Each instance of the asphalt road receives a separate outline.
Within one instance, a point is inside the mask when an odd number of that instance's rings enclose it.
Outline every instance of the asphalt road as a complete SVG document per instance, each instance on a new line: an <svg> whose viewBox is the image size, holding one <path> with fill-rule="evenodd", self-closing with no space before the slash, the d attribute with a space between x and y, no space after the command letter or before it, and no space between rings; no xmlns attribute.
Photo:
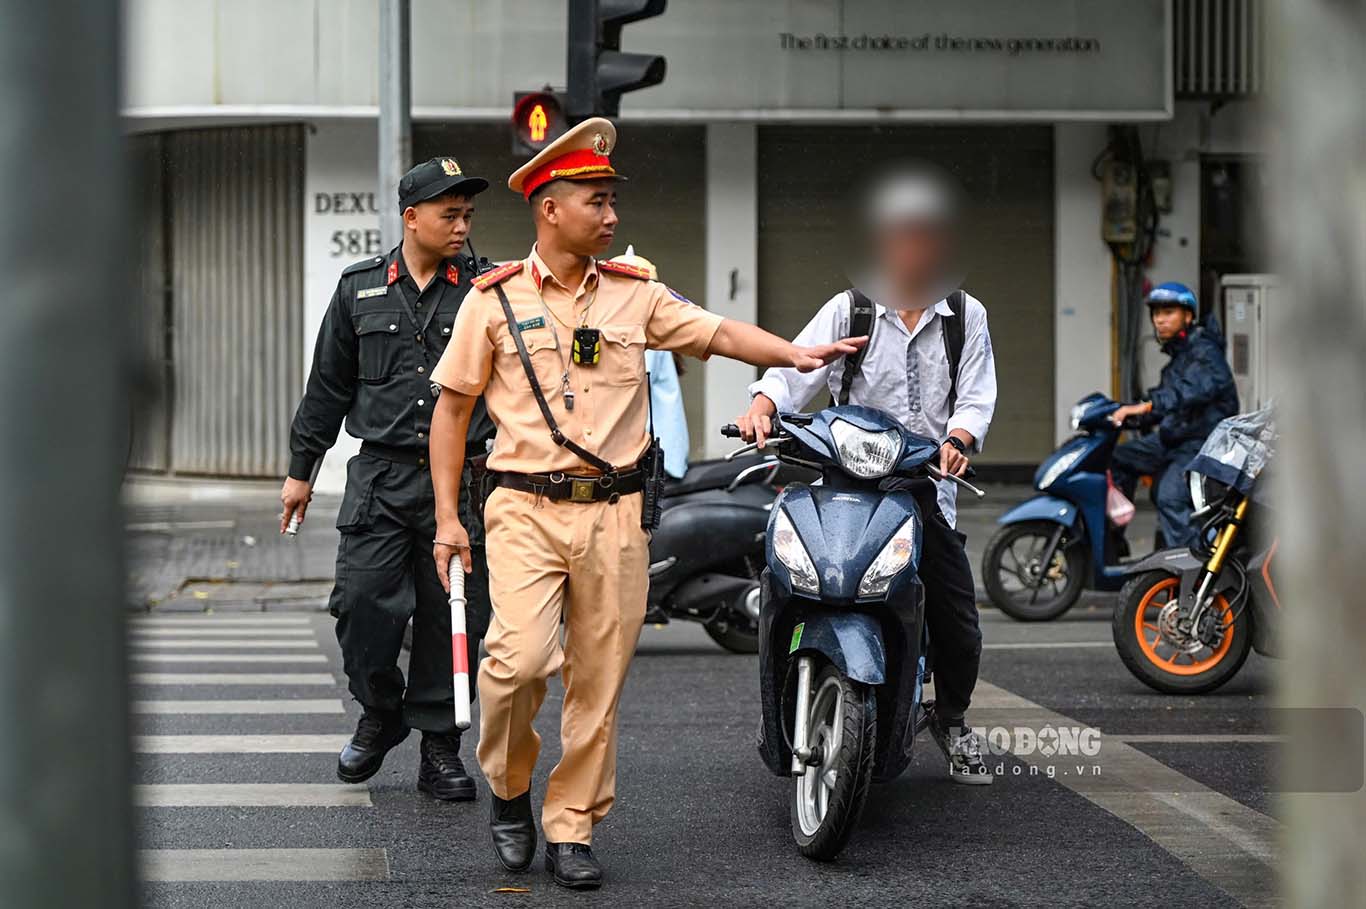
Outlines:
<svg viewBox="0 0 1366 909"><path fill-rule="evenodd" d="M724 654L695 626L646 628L623 701L616 808L595 833L595 850L607 868L608 885L594 896L560 891L539 867L519 876L500 871L487 840L487 789L475 804L437 804L416 791L417 735L395 750L367 787L335 787L335 749L358 715L346 692L329 617L313 613L133 617L133 672L164 675L135 678L134 700L166 713L139 713L136 765L137 798L158 806L138 808L138 831L147 875L146 904L167 907L312 907L560 905L678 906L819 905L1274 905L1273 744L1264 741L1272 664L1255 655L1225 690L1198 700L1154 695L1129 676L1113 651L1105 608L1091 606L1048 625L1021 625L986 609L983 685L970 720L1009 723L1024 717L1098 725L1106 750L1078 765L1058 758L1057 776L1031 771L1042 759L1003 756L1002 774L991 787L965 787L946 780L942 760L927 738L904 776L874 789L858 832L839 862L817 865L798 856L789 836L788 782L767 773L752 745L758 714L755 658ZM533 792L539 795L558 754L559 688L555 685L537 722L545 744ZM224 709L276 710L284 701L323 713L200 713L204 701L267 701ZM312 684L285 684L270 676L248 685L201 677L247 673L323 675ZM1160 738L1112 745L1109 732ZM311 739L245 739L249 736L315 736ZM299 753L265 753L287 742Z"/></svg>

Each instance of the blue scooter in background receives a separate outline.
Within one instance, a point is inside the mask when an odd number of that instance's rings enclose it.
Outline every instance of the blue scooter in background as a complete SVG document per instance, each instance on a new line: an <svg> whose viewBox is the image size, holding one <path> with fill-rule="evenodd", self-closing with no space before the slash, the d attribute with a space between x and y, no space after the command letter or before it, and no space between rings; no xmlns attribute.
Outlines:
<svg viewBox="0 0 1366 909"><path fill-rule="evenodd" d="M990 600L1001 611L1020 621L1043 621L1057 618L1074 605L1084 589L1119 591L1126 579L1126 568L1119 563L1130 554L1123 530L1126 517L1117 522L1111 515L1110 501L1133 508L1111 482L1108 469L1121 431L1109 419L1120 404L1101 393L1091 393L1072 407L1072 428L1080 432L1062 444L1035 472L1034 487L1040 493L1010 510L999 519L1000 528L988 543L982 565L983 582Z"/></svg>

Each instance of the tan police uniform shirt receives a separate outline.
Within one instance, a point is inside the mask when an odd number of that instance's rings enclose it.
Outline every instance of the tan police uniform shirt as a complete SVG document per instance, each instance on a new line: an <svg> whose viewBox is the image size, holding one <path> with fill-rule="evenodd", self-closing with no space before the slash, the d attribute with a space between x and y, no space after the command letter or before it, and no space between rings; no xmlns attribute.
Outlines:
<svg viewBox="0 0 1366 909"><path fill-rule="evenodd" d="M610 272L591 262L580 288L568 289L555 278L533 247L521 270L500 282L511 304L541 388L562 431L581 446L621 469L635 464L648 445L648 388L645 382L644 352L647 347L675 351L703 359L723 318L677 297L662 283ZM488 465L492 470L527 473L562 471L581 474L597 472L569 450L556 445L534 399L496 290L472 288L461 306L448 346L432 375L433 382L462 394L483 395L498 432ZM601 330L601 357L598 365L587 367L571 363L572 331L581 325ZM567 367L574 398L572 410L565 406L562 377Z"/></svg>

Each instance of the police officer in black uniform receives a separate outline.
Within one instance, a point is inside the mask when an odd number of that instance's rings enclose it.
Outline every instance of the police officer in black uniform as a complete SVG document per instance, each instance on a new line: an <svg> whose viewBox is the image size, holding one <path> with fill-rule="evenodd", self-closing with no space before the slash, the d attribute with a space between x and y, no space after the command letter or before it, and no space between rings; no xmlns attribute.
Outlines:
<svg viewBox="0 0 1366 909"><path fill-rule="evenodd" d="M429 376L444 352L456 314L480 263L461 254L470 229L475 195L487 188L487 180L464 175L454 158L436 158L414 167L399 181L398 202L403 218L403 242L384 256L376 256L345 268L321 325L306 389L291 426L289 475L282 490L282 532L293 518L302 521L320 460L335 441L344 419L349 433L363 440L360 453L348 463L347 485L336 524L341 533L331 605L351 692L364 709L355 734L340 754L337 773L343 782L360 783L377 773L386 753L415 729L423 731L418 789L442 800L472 800L476 790L459 757L460 735L454 724L449 605L433 563L434 501L427 456L430 421L437 390ZM470 538L474 567L466 585L469 666L476 666L478 649L490 618L482 531ZM480 401L467 437L467 458L483 456L495 429ZM408 620L414 627L407 683L397 665ZM479 526L471 508L461 518Z"/></svg>

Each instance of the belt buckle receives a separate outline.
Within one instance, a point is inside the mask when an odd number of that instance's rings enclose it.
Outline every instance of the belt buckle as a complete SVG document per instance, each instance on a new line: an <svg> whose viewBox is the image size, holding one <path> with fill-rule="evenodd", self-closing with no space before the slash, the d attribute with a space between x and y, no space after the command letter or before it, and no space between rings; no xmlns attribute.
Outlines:
<svg viewBox="0 0 1366 909"><path fill-rule="evenodd" d="M574 502L580 502L585 503L594 501L594 480L587 478L570 478L571 488L570 500Z"/></svg>

